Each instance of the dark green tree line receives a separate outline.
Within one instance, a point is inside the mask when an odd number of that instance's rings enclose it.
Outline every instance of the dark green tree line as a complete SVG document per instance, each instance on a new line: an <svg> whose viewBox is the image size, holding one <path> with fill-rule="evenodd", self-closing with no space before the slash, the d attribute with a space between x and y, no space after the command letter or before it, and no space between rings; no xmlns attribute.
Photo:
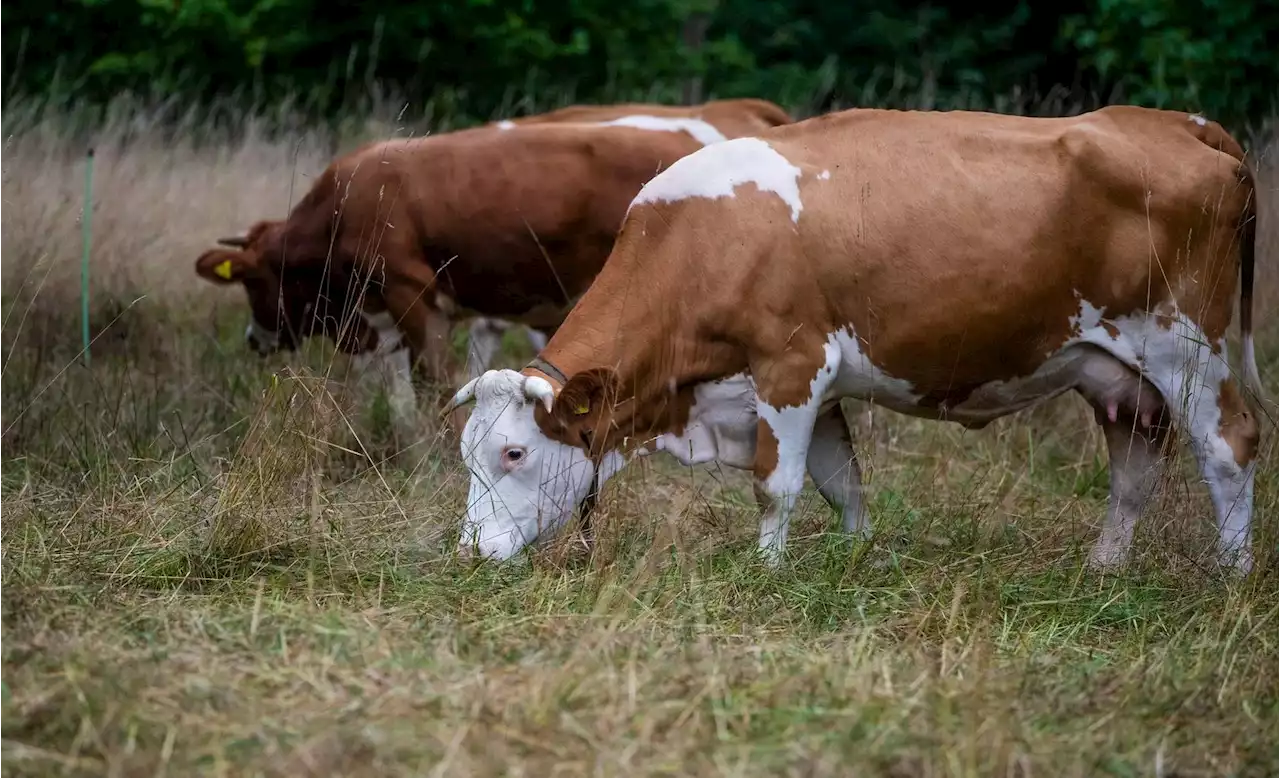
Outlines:
<svg viewBox="0 0 1280 778"><path fill-rule="evenodd" d="M1276 110L1277 0L1067 0L1060 4L1034 4L1025 0L993 0L987 5L957 2L786 0L459 0L412 4L367 0L16 0L3 6L3 62L6 94L69 94L100 101L120 91L205 98L234 93L263 104L293 96L307 112L325 116L357 107L375 85L420 106L428 97L447 101L456 112L479 119L515 109L528 94L592 101L753 95L769 98L804 111L850 105L988 106L1002 94L1042 95L1055 86L1100 98L1204 112L1232 123L1264 118Z"/></svg>

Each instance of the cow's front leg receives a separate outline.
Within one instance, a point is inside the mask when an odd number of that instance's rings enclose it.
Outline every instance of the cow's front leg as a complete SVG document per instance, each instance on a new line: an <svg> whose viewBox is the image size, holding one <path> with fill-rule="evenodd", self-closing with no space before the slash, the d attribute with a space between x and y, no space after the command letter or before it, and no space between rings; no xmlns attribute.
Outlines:
<svg viewBox="0 0 1280 778"><path fill-rule="evenodd" d="M825 393L835 378L840 356L837 347L824 343L821 352L823 361L818 365L797 355L804 352L789 351L784 358L752 368L758 396L757 446L754 468L756 497L763 511L760 528L759 547L767 563L775 567L782 561L794 506L803 487L807 459Z"/></svg>
<svg viewBox="0 0 1280 778"><path fill-rule="evenodd" d="M450 346L451 322L445 314L427 302L430 290L416 289L407 283L388 286L383 296L388 309L408 344L412 374L416 390L434 392L441 387L450 387L454 383L452 373L453 361ZM457 408L450 416L451 427L460 434L466 419L465 411Z"/></svg>

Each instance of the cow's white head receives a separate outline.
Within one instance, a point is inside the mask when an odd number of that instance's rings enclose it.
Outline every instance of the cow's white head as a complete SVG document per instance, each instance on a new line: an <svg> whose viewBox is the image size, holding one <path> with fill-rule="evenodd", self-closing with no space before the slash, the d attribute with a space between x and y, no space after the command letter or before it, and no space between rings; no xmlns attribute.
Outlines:
<svg viewBox="0 0 1280 778"><path fill-rule="evenodd" d="M461 446L463 458L471 473L467 512L458 547L463 555L475 548L483 557L499 560L509 559L527 545L562 528L591 489L597 470L583 447L571 446L547 436L536 419L538 405L549 414L556 399L552 385L545 379L505 370L489 370L460 388L447 410L475 400L475 407L463 431Z"/></svg>

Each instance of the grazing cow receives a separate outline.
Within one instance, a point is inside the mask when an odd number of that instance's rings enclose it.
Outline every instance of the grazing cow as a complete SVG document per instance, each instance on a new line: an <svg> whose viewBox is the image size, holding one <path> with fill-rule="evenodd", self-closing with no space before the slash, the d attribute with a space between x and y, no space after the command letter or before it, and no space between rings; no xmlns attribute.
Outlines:
<svg viewBox="0 0 1280 778"><path fill-rule="evenodd" d="M806 470L849 532L867 532L858 466L838 400L856 396L904 414L978 427L1073 389L1094 407L1110 453L1111 501L1091 562L1102 567L1122 561L1151 490L1166 420L1184 429L1198 458L1218 520L1221 559L1247 571L1258 428L1227 366L1226 341L1238 268L1245 376L1257 388L1251 329L1254 240L1253 181L1238 144L1218 125L1198 116L1124 106L1067 118L1030 118L971 112L844 111L704 148L655 177L636 196L605 268L535 360L522 371L490 371L460 388L450 406L476 401L463 435L462 452L473 477L459 550L502 559L566 522L577 504L634 455L666 450L685 464L713 461L753 471L762 516L759 543L768 561L779 561Z"/></svg>
<svg viewBox="0 0 1280 778"><path fill-rule="evenodd" d="M261 353L297 346L300 337L323 333L335 339L342 351L371 358L395 355L402 343L411 349L410 361L436 380L446 379L448 326L458 318L476 318L469 368L477 376L489 363L503 329L492 317L552 332L601 267L632 198L655 173L705 144L764 130L790 120L778 106L760 100L728 100L687 107L633 105L565 108L554 121L537 116L420 139L400 139L369 144L331 163L284 221L258 221L246 236L219 240L231 249L208 250L195 262L198 275L217 284L243 284L253 313L245 337ZM402 354L390 368L402 395L410 395ZM362 279L374 274L367 295Z"/></svg>

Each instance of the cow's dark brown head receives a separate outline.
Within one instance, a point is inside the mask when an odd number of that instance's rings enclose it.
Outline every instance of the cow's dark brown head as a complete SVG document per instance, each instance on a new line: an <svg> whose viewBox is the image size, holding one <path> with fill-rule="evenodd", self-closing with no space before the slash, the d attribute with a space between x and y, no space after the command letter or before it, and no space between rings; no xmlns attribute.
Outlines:
<svg viewBox="0 0 1280 778"><path fill-rule="evenodd" d="M243 236L221 238L217 242L224 247L206 251L196 261L196 274L209 281L220 285L241 284L248 297L252 316L245 332L247 344L263 356L279 350L295 350L304 338L321 334L329 336L343 352L357 353L373 346L376 334L359 315L357 303L360 291L351 272L336 262L327 261L326 251L315 251L313 247L290 245L283 221L259 221Z"/></svg>

